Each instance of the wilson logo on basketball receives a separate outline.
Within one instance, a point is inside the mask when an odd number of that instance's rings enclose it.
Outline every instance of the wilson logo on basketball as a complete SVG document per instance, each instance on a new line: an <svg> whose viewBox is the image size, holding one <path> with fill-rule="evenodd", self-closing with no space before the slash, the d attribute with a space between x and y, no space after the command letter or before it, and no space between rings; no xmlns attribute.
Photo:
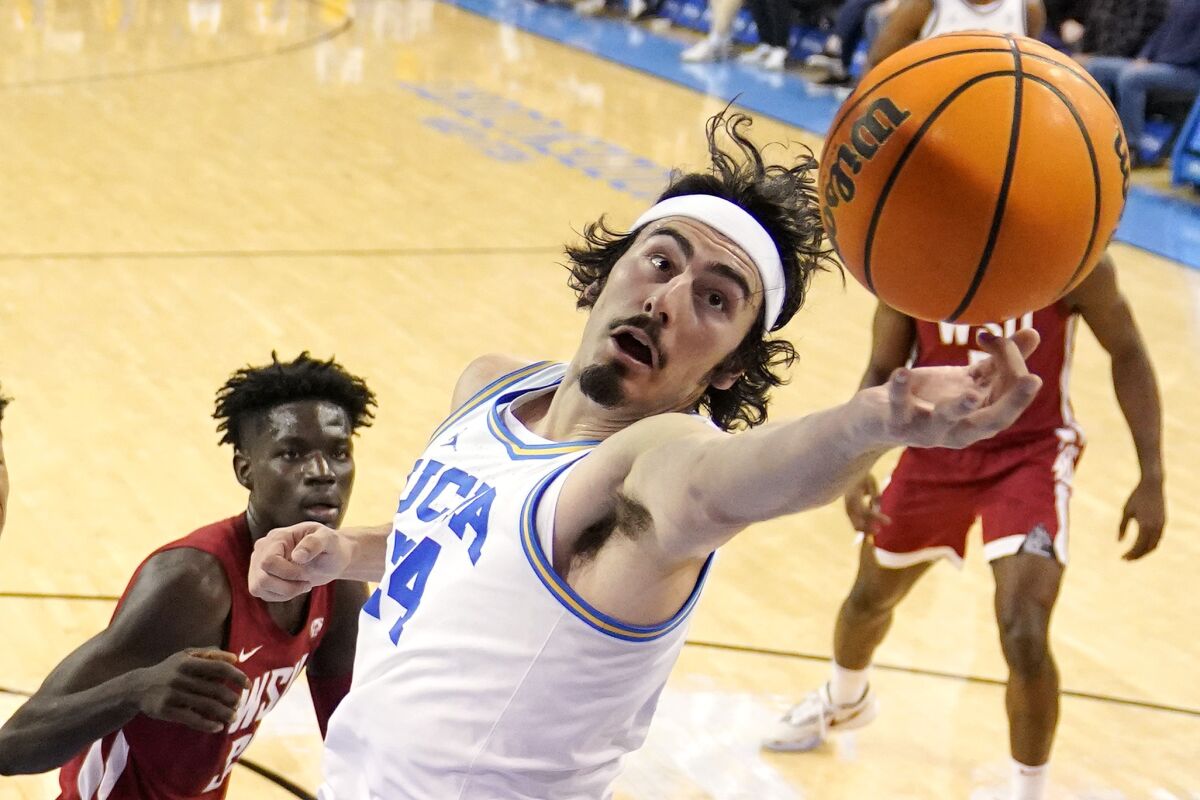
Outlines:
<svg viewBox="0 0 1200 800"><path fill-rule="evenodd" d="M1103 89L1069 57L1036 40L986 32L967 32L924 39L899 51L871 69L839 110L825 141L817 186L826 234L847 271L883 303L911 317L973 325L1017 316L1049 305L1082 282L1100 258L1123 210L1129 144L1120 137L1120 124Z"/></svg>
<svg viewBox="0 0 1200 800"><path fill-rule="evenodd" d="M1119 168L1122 176L1122 187L1121 192L1123 200L1127 198L1130 184L1130 175L1131 171L1128 150L1122 130L1117 130L1114 142L1114 151L1117 156Z"/></svg>
<svg viewBox="0 0 1200 800"><path fill-rule="evenodd" d="M832 211L841 204L853 201L856 191L853 176L861 172L864 161L870 161L885 144L897 128L911 116L910 111L901 109L889 98L884 97L872 103L861 116L852 123L849 129L849 143L841 143L833 157L834 163L827 173L828 179L822 190L824 194L826 234L836 244L836 223Z"/></svg>

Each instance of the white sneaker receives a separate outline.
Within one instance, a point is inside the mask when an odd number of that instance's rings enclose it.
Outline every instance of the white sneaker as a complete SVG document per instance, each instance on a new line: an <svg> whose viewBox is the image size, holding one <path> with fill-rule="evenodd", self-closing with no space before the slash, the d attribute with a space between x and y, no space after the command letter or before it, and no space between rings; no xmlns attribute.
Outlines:
<svg viewBox="0 0 1200 800"><path fill-rule="evenodd" d="M783 47L772 47L762 61L761 65L764 69L772 71L782 71L785 67L787 56L787 50Z"/></svg>
<svg viewBox="0 0 1200 800"><path fill-rule="evenodd" d="M806 58L804 63L806 67L829 71L842 68L841 58L820 52L811 55Z"/></svg>
<svg viewBox="0 0 1200 800"><path fill-rule="evenodd" d="M809 694L778 721L769 735L761 742L765 749L781 752L813 750L825 741L828 735L861 728L875 719L878 714L878 701L870 686L856 703L838 706L833 703L829 693L829 683Z"/></svg>
<svg viewBox="0 0 1200 800"><path fill-rule="evenodd" d="M738 56L737 61L742 64L751 65L761 64L772 50L771 46L764 44L759 44L754 48Z"/></svg>
<svg viewBox="0 0 1200 800"><path fill-rule="evenodd" d="M606 0L580 0L574 4L574 10L579 14L583 16L592 17L600 15L605 9L606 5Z"/></svg>
<svg viewBox="0 0 1200 800"><path fill-rule="evenodd" d="M711 62L721 61L729 59L733 53L730 41L705 37L682 52L681 60L688 63Z"/></svg>

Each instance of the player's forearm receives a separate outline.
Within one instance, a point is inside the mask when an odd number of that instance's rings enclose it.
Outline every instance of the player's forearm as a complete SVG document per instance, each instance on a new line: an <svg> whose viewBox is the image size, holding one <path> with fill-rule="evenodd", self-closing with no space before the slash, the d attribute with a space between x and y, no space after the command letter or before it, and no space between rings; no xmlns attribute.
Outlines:
<svg viewBox="0 0 1200 800"><path fill-rule="evenodd" d="M377 582L382 579L385 570L386 550L386 543L392 528L391 523L379 526L343 529L338 532L348 548L349 562L339 579L348 580Z"/></svg>
<svg viewBox="0 0 1200 800"><path fill-rule="evenodd" d="M120 728L138 714L137 670L117 677L89 689L65 695L36 695L17 711L0 730L0 774L8 775L41 773L58 768L91 743Z"/></svg>
<svg viewBox="0 0 1200 800"><path fill-rule="evenodd" d="M690 475L690 495L700 501L707 517L725 527L737 527L823 505L839 497L886 451L897 444L885 436L886 393L878 388L859 392L846 404L790 421L766 425L755 431L718 440L705 447Z"/></svg>
<svg viewBox="0 0 1200 800"><path fill-rule="evenodd" d="M1151 363L1144 347L1135 347L1115 356L1112 361L1112 374L1114 387L1118 402L1131 432L1143 478L1163 480L1163 466L1161 440L1162 430L1162 418L1161 403L1157 382Z"/></svg>

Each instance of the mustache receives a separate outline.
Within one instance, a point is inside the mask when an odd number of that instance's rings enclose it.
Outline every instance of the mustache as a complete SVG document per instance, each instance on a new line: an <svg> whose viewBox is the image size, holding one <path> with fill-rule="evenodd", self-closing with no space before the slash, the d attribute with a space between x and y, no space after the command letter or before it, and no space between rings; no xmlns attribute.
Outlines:
<svg viewBox="0 0 1200 800"><path fill-rule="evenodd" d="M618 319L610 323L608 327L610 332L622 327L631 327L639 329L647 335L655 349L661 352L660 337L662 325L660 320L648 314L639 314L634 316Z"/></svg>

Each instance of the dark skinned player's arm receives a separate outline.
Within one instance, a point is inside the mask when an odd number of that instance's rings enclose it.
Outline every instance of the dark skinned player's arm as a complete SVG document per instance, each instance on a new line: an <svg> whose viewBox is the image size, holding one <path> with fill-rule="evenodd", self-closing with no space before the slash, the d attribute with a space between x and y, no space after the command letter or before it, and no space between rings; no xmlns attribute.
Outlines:
<svg viewBox="0 0 1200 800"><path fill-rule="evenodd" d="M1047 18L1046 10L1042 0L1028 0L1026 4L1026 25L1027 31L1026 35L1031 38L1037 38L1041 36L1045 29Z"/></svg>
<svg viewBox="0 0 1200 800"><path fill-rule="evenodd" d="M1105 254L1090 276L1066 297L1069 305L1081 315L1111 359L1111 374L1116 397L1132 436L1141 472L1141 480L1125 507L1121 525L1122 535L1129 520L1136 519L1138 523L1138 537L1132 548L1124 557L1129 560L1137 559L1153 550L1157 545L1165 525L1164 476L1162 452L1162 407L1157 382L1149 355L1127 300L1118 287L1115 267L1110 256Z"/></svg>
<svg viewBox="0 0 1200 800"><path fill-rule="evenodd" d="M884 384L893 372L907 363L916 339L916 325L912 318L881 303L877 303L872 325L872 343L868 363L859 385L860 390ZM881 524L886 524L889 520L879 512L879 492L878 485L870 471L872 465L868 464L859 480L848 489L844 499L847 515L856 531L871 531Z"/></svg>
<svg viewBox="0 0 1200 800"><path fill-rule="evenodd" d="M903 0L900 4L886 19L869 51L867 65L869 69L905 47L919 40L922 29L927 19L934 9L933 0Z"/></svg>
<svg viewBox="0 0 1200 800"><path fill-rule="evenodd" d="M108 627L67 656L49 675L34 695L0 728L0 774L38 773L57 768L91 743L122 727L139 713L209 732L218 732L232 717L247 679L233 664L234 655L194 648L221 648L231 601L229 588L223 571L214 557L193 549L175 549L156 555L142 568L123 605Z"/></svg>
<svg viewBox="0 0 1200 800"><path fill-rule="evenodd" d="M867 367L860 382L859 389L868 388L884 384L893 372L907 363L916 339L916 325L912 318L882 303L877 303L872 324L872 344Z"/></svg>
<svg viewBox="0 0 1200 800"><path fill-rule="evenodd" d="M366 584L355 581L337 581L334 585L333 609L328 630L308 664L307 677L313 704L322 736L326 733L328 719L349 690L356 649L359 613L368 596Z"/></svg>

